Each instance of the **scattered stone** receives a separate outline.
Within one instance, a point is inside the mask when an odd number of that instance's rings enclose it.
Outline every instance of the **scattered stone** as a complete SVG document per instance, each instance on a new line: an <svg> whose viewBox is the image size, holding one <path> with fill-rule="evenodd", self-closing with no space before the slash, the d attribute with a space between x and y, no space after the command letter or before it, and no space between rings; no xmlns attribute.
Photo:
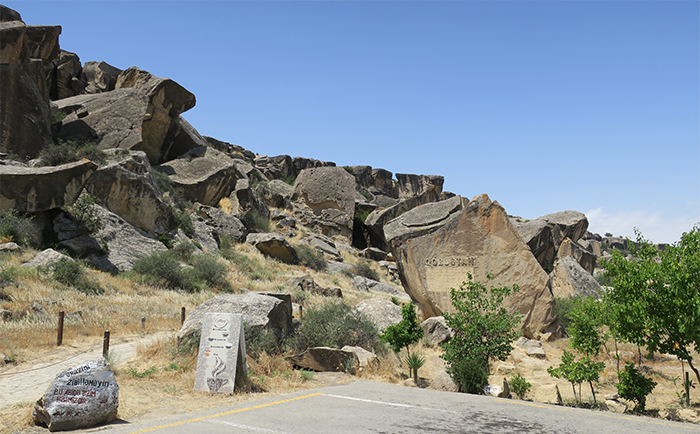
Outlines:
<svg viewBox="0 0 700 434"><path fill-rule="evenodd" d="M436 390L451 392L459 392L459 387L450 376L447 372L441 371L432 381L428 388Z"/></svg>
<svg viewBox="0 0 700 434"><path fill-rule="evenodd" d="M119 388L114 374L110 369L109 364L103 357L74 367L59 374L53 381L45 395L34 404L32 415L35 421L46 425L50 431L71 430L89 427L115 420L117 414L119 402Z"/></svg>
<svg viewBox="0 0 700 434"><path fill-rule="evenodd" d="M511 390L508 382L506 378L504 376L503 380L503 384L502 389L497 395L497 397L510 399L512 397L511 392Z"/></svg>
<svg viewBox="0 0 700 434"><path fill-rule="evenodd" d="M0 308L0 319L2 319L4 321L8 321L12 319L12 311L2 308Z"/></svg>
<svg viewBox="0 0 700 434"><path fill-rule="evenodd" d="M545 348L537 347L528 347L526 352L528 356L540 359L546 359L546 353L544 349Z"/></svg>
<svg viewBox="0 0 700 434"><path fill-rule="evenodd" d="M359 256L364 258L371 259L375 261L381 261L386 259L387 252L375 247L369 247L359 252Z"/></svg>
<svg viewBox="0 0 700 434"><path fill-rule="evenodd" d="M35 267L50 268L56 263L63 259L70 260L68 261L74 262L74 260L68 256L49 248L39 253L29 262L22 265L28 267Z"/></svg>
<svg viewBox="0 0 700 434"><path fill-rule="evenodd" d="M300 239L300 243L307 245L321 252L326 259L336 261L342 262L343 260L342 256L336 247L336 243L328 237L310 232L305 235ZM292 219L292 217L287 217Z"/></svg>
<svg viewBox="0 0 700 434"><path fill-rule="evenodd" d="M550 384L546 385L542 385L534 390L534 394L533 401L538 402L549 404L558 405L562 405L563 402L561 396L560 392L556 384Z"/></svg>
<svg viewBox="0 0 700 434"><path fill-rule="evenodd" d="M499 364L496 369L496 373L502 375L509 375L516 371L516 369L515 365L509 364Z"/></svg>
<svg viewBox="0 0 700 434"><path fill-rule="evenodd" d="M355 276L353 280L352 286L359 291L373 291L388 294L406 300L410 300L410 297L405 293L401 291L397 288L391 285L380 282L360 276Z"/></svg>
<svg viewBox="0 0 700 434"><path fill-rule="evenodd" d="M367 370L373 370L379 368L379 360L377 356L372 352L364 349L364 348L356 346L344 346L341 350L355 353L359 362L356 369L360 372Z"/></svg>
<svg viewBox="0 0 700 434"><path fill-rule="evenodd" d="M608 410L614 413L617 413L622 414L626 412L628 408L626 404L621 402L616 399L606 399L605 404Z"/></svg>
<svg viewBox="0 0 700 434"><path fill-rule="evenodd" d="M264 254L289 264L295 264L298 260L298 256L296 251L283 236L272 233L251 233L246 238L246 244L252 245Z"/></svg>
<svg viewBox="0 0 700 434"><path fill-rule="evenodd" d="M340 372L355 373L361 364L356 352L324 347L311 348L299 355L293 356L289 358L290 362L299 367L321 372Z"/></svg>
<svg viewBox="0 0 700 434"><path fill-rule="evenodd" d="M312 277L307 275L297 277L290 279L286 282L285 286L293 290L296 289L315 294L327 297L333 297L342 298L343 296L340 288L322 288L317 285Z"/></svg>
<svg viewBox="0 0 700 434"><path fill-rule="evenodd" d="M247 230L241 221L237 218L217 208L196 203L194 207L199 216L203 219L204 223L210 228L211 234L216 240L220 247L224 238L234 242L244 242L247 234Z"/></svg>
<svg viewBox="0 0 700 434"><path fill-rule="evenodd" d="M420 325L423 330L423 337L428 340L431 344L438 345L448 341L452 337L453 333L451 329L447 326L445 318L442 316L438 316L425 319Z"/></svg>
<svg viewBox="0 0 700 434"><path fill-rule="evenodd" d="M13 252L22 251L21 247L17 244L13 242L8 242L0 244L0 252Z"/></svg>

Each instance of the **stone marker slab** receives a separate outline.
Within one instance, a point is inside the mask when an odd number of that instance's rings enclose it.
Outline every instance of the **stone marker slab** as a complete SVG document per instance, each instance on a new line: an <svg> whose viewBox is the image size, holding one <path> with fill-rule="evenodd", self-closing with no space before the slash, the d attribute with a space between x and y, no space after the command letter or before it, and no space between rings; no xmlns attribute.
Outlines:
<svg viewBox="0 0 700 434"><path fill-rule="evenodd" d="M61 373L56 376L46 394L35 403L32 415L35 420L46 425L50 431L69 430L89 427L114 420L117 414L119 402L119 390L114 373L109 368L109 364L103 357L76 366Z"/></svg>
<svg viewBox="0 0 700 434"><path fill-rule="evenodd" d="M247 376L247 370L245 340L242 314L222 313L209 313L204 316L202 327L194 389L194 391L230 394L234 392L237 368L242 371L238 374Z"/></svg>

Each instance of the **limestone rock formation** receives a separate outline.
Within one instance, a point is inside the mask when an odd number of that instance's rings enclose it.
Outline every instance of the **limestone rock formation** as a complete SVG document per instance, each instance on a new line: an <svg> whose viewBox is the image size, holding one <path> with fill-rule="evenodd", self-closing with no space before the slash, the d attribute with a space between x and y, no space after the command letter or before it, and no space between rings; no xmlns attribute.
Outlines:
<svg viewBox="0 0 700 434"><path fill-rule="evenodd" d="M168 175L175 186L183 189L185 195L189 200L210 206L217 206L220 200L230 194L237 180L240 176L233 160L221 152L209 147L201 147L188 152L178 159L153 167L157 170Z"/></svg>
<svg viewBox="0 0 700 434"><path fill-rule="evenodd" d="M129 271L137 260L154 252L168 250L163 244L145 232L136 228L117 215L96 204L95 209L97 215L104 227L92 236L100 241L100 245L106 244L108 251L90 255L87 259L99 269L110 272L122 272Z"/></svg>
<svg viewBox="0 0 700 434"><path fill-rule="evenodd" d="M163 199L163 194L160 189L153 174L151 166L145 153L141 151L117 150L108 150L108 162L97 170L87 182L85 186L86 190L95 197L99 203L134 226L147 232L152 235L158 234L165 230L172 218L172 213L169 206Z"/></svg>
<svg viewBox="0 0 700 434"><path fill-rule="evenodd" d="M52 143L48 92L44 77L44 67L56 58L59 53L58 37L61 32L61 26L28 26L22 21L19 13L0 4L0 72L0 126L0 152L15 154L21 158L34 158L45 147Z"/></svg>
<svg viewBox="0 0 700 434"><path fill-rule="evenodd" d="M570 256L565 256L557 259L554 264L554 269L550 276L550 283L554 297L559 298L570 298L582 296L600 298L603 292L601 287L592 275L588 270L583 269L576 259Z"/></svg>
<svg viewBox="0 0 700 434"><path fill-rule="evenodd" d="M8 165L0 164L0 210L14 209L20 212L38 212L58 208L75 200L79 195L87 181L96 170L98 166L94 163L85 159L80 161L52 167L31 168L21 165Z"/></svg>
<svg viewBox="0 0 700 434"><path fill-rule="evenodd" d="M477 281L486 282L487 272L494 276L494 284L519 285L520 290L505 300L504 305L509 311L523 314L522 329L525 335L537 337L548 332L558 333L561 326L554 312L554 302L547 275L538 264L528 247L522 241L508 219L503 208L496 202L491 202L487 195L481 195L469 202L467 206L460 210L461 200L457 197L434 204L423 205L399 217L402 228L385 232L399 235L390 239L406 238L405 242L399 245L395 243L401 277L404 288L423 311L424 317L440 315L443 311L453 312L449 288L456 287L466 280L469 272ZM412 228L431 228L418 230L417 235L407 236ZM455 207L444 207L445 202L456 201ZM422 212L423 208L435 208L435 213Z"/></svg>
<svg viewBox="0 0 700 434"><path fill-rule="evenodd" d="M456 196L447 200L439 202L425 204L402 214L398 217L390 221L384 226L383 231L386 241L391 248L395 252L409 240L434 231L447 223L450 218L461 212L469 201L461 196Z"/></svg>
<svg viewBox="0 0 700 434"><path fill-rule="evenodd" d="M85 84L85 93L99 93L111 91L115 89L116 83L119 76L123 71L103 61L89 61L83 65L80 77Z"/></svg>
<svg viewBox="0 0 700 434"><path fill-rule="evenodd" d="M582 268L592 275L595 269L597 262L597 256L593 253L589 251L581 244L573 241L567 237L561 243L558 250L558 257L560 258L566 256L572 257L578 261Z"/></svg>
<svg viewBox="0 0 700 434"><path fill-rule="evenodd" d="M228 294L212 298L198 306L188 317L182 326L177 336L178 342L182 342L196 331L201 330L203 319L206 313L215 312L242 314L244 323L249 327L259 330L266 329L274 332L277 337L282 338L292 332L292 310L291 297L286 294L279 294L252 292L240 294Z"/></svg>
<svg viewBox="0 0 700 434"><path fill-rule="evenodd" d="M294 192L291 199L296 205L295 215L302 224L316 229L323 234L332 238L337 237L348 244L352 244L352 233L355 199L355 178L340 167L321 167L303 170L297 178L294 187Z"/></svg>
<svg viewBox="0 0 700 434"><path fill-rule="evenodd" d="M577 242L586 232L588 225L587 217L582 213L574 211L563 211L542 216L532 220L525 220L519 217L510 217L511 224L515 227L522 240L527 244L538 261L545 270L551 270L560 245L566 237Z"/></svg>

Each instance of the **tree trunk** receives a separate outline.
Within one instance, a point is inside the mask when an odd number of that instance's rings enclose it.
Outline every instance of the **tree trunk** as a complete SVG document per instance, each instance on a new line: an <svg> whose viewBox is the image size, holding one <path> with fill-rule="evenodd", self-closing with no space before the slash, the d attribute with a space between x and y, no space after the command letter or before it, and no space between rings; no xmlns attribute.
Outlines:
<svg viewBox="0 0 700 434"><path fill-rule="evenodd" d="M692 369L696 376L697 381L698 379L698 384L700 384L700 374L696 368L694 366L692 362L692 360L687 360L691 369Z"/></svg>
<svg viewBox="0 0 700 434"><path fill-rule="evenodd" d="M592 382L593 381L589 381L589 383L591 390L593 396L594 404L598 404L597 403L596 397L594 389Z"/></svg>

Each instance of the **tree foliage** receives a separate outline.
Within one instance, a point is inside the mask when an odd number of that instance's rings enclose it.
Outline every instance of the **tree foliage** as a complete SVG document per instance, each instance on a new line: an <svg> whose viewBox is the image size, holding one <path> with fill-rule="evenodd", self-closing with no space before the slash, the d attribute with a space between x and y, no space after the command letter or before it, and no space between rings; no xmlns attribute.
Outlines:
<svg viewBox="0 0 700 434"><path fill-rule="evenodd" d="M574 354L564 349L560 365L555 368L551 366L546 371L552 376L558 378L563 378L571 383L575 398L577 402L581 402L581 384L588 381L595 403L596 399L593 383L599 381L600 372L604 370L605 366L604 362L593 362L589 356L584 357L577 362ZM576 385L579 386L577 394Z"/></svg>
<svg viewBox="0 0 700 434"><path fill-rule="evenodd" d="M645 411L646 396L652 392L657 383L646 377L636 369L632 362L628 362L625 367L624 371L620 372L620 381L616 386L619 396L635 402L635 406L634 411L643 412Z"/></svg>
<svg viewBox="0 0 700 434"><path fill-rule="evenodd" d="M504 299L518 290L517 284L511 287L501 286L488 288L468 274L468 279L458 288L451 288L451 299L455 313L443 313L447 324L454 332L453 338L441 345L445 351L441 357L448 363L448 371L464 390L464 386L459 380L461 367L472 369L476 363L485 369L487 380L489 362L496 359L505 360L513 349L511 343L519 335L516 329L521 315L514 313L509 313L502 305ZM490 275L486 275L489 280L494 278Z"/></svg>
<svg viewBox="0 0 700 434"><path fill-rule="evenodd" d="M416 384L418 380L417 371L425 364L425 359L416 354L410 354L409 346L419 341L423 335L423 331L417 321L417 315L413 304L408 303L401 308L402 320L398 323L387 327L384 333L380 334L380 341L387 343L398 355L402 348L406 348L407 356L405 360L409 368L409 375L412 371Z"/></svg>
<svg viewBox="0 0 700 434"><path fill-rule="evenodd" d="M613 251L611 260L605 263L606 274L610 277L613 288L605 297L610 317L609 325L614 333L630 342L647 347L648 351L672 354L687 362L700 382L700 374L694 365L691 351L700 351L700 225L696 225L691 231L683 234L680 241L662 251L658 251L655 246L643 238L640 232L636 230L638 248L634 249L632 260L626 260L619 252Z"/></svg>

